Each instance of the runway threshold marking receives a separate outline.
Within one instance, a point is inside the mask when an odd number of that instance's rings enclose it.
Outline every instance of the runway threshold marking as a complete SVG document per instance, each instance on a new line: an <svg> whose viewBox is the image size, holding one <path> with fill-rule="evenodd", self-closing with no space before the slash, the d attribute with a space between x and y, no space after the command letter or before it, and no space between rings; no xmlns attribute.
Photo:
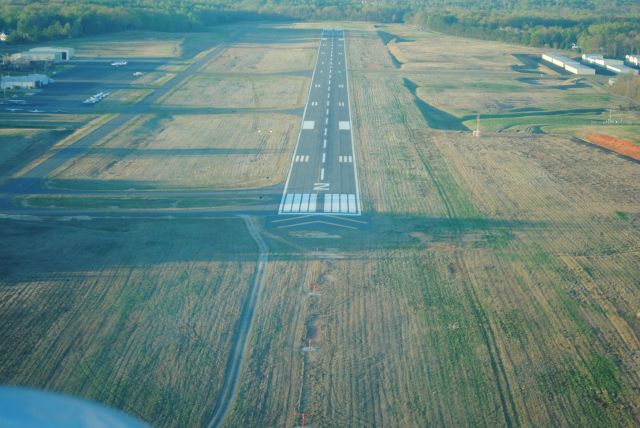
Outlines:
<svg viewBox="0 0 640 428"><path fill-rule="evenodd" d="M302 119L300 130L293 154L278 213L287 215L360 216L361 212L359 191L353 145L353 130L351 124L351 113L349 96L348 67L344 35L338 39L343 44L335 50L336 38L345 33L339 30L328 33L323 30ZM309 106L318 106L317 99L326 88L326 109L308 109ZM332 78L334 64L339 75L345 69L345 80L339 77L333 86ZM333 95L342 100L334 103L338 107L348 107L334 112L331 108ZM316 123L323 118L325 126L315 127ZM328 58L326 54L327 40L331 40ZM334 49L337 54L334 59ZM322 146L318 143L322 140Z"/></svg>

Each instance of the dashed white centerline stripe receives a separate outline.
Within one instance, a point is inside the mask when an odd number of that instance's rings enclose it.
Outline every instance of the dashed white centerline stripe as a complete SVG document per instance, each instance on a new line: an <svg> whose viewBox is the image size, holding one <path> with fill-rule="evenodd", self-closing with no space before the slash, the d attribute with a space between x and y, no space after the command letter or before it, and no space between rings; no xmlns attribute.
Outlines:
<svg viewBox="0 0 640 428"><path fill-rule="evenodd" d="M338 193L325 193L330 191L330 183L324 183L327 161L328 129L331 101L333 62L333 55L335 49L338 74L342 74L342 67L345 67L345 78L337 76L337 91L346 89L347 93L346 102L337 101L340 108L349 107L348 114L344 121L340 114L331 125L337 122L337 126L332 135L344 135L341 130L351 132L351 150L347 147L341 148L342 142L338 141L341 146L336 146L337 151L347 150L347 153L353 149L353 127L351 123L350 112L348 72L348 63L346 55L346 38L343 32L339 42L331 37L329 67L324 67L326 60L326 42L321 41L316 66L317 71L323 74L326 80L321 77L315 83L312 75L313 91L309 88L309 94L313 93L314 99L320 95L321 88L326 87L327 92L325 114L325 121L322 158L319 182L313 184L313 191L320 193L311 193L309 189L303 187L298 191L306 191L310 193L287 193L294 162L309 162L310 156L298 154L298 143L302 144L300 141L302 133L299 134L294 153L292 165L285 185L285 189L280 208L280 213L293 214L303 214L316 213L320 211L342 215L360 215L359 191L354 157L340 154L339 158L333 157L328 161L333 162L337 160L343 163L353 163L355 183L356 188L354 193L347 192L343 193L336 189ZM315 124L311 121L301 127L307 129L306 138L313 139ZM344 165L345 170L339 169L341 174L346 173L351 174L348 168L352 166ZM319 154L310 147L304 149L300 145L301 151L311 150L313 155ZM319 101L307 101L307 105L317 106ZM352 186L351 182L339 184L339 188L345 186ZM303 122L307 112L306 106L303 115ZM323 206L318 207L318 196ZM322 66L317 68L318 62L322 62ZM307 139L302 142L307 145ZM323 73L328 71L328 76ZM304 167L301 165L294 168ZM336 43L338 48L334 49Z"/></svg>

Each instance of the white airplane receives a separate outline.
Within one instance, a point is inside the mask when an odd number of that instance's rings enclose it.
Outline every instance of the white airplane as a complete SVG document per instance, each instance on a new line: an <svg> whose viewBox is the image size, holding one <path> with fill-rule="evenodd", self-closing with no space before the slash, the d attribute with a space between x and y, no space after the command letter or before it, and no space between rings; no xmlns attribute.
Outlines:
<svg viewBox="0 0 640 428"><path fill-rule="evenodd" d="M34 110L29 110L29 112L34 113L43 113L44 111L37 109L32 109Z"/></svg>
<svg viewBox="0 0 640 428"><path fill-rule="evenodd" d="M142 72L136 71L138 72L134 72L133 75L133 76L137 77L142 76L146 73Z"/></svg>
<svg viewBox="0 0 640 428"><path fill-rule="evenodd" d="M17 108L6 108L5 110L12 112L20 111L23 109Z"/></svg>
<svg viewBox="0 0 640 428"><path fill-rule="evenodd" d="M126 61L116 61L111 63L111 66L119 67L120 66L124 66L128 64L128 62Z"/></svg>

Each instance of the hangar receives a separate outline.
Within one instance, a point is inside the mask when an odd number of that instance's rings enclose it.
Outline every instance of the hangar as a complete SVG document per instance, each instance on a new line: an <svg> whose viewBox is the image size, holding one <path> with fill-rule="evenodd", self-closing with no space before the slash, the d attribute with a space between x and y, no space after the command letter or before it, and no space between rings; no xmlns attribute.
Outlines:
<svg viewBox="0 0 640 428"><path fill-rule="evenodd" d="M564 69L573 74L580 75L595 75L595 71L593 68L585 66L571 59L561 55L546 53L541 55L542 59L559 67Z"/></svg>
<svg viewBox="0 0 640 428"><path fill-rule="evenodd" d="M74 48L56 47L38 47L32 49L11 55L10 59L12 62L27 61L47 61L58 62L67 61L74 57Z"/></svg>
<svg viewBox="0 0 640 428"><path fill-rule="evenodd" d="M593 64L599 67L613 72L619 74L625 74L629 73L638 75L638 71L632 68L625 65L623 61L619 60L611 59L605 59L602 55L596 54L583 54L582 57L583 61L588 63Z"/></svg>
<svg viewBox="0 0 640 428"><path fill-rule="evenodd" d="M48 76L41 74L28 74L30 75L14 76L3 76L0 81L0 89L7 89L20 88L31 89L46 85L52 81Z"/></svg>

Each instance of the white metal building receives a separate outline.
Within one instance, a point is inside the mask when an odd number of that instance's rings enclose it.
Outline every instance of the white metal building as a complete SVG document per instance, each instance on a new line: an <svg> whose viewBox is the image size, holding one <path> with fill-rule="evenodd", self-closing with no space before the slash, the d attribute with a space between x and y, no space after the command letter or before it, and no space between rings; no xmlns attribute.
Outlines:
<svg viewBox="0 0 640 428"><path fill-rule="evenodd" d="M583 54L582 57L583 61L613 72L619 74L638 74L638 71L632 68L625 65L623 61L619 60L609 59L604 58L602 55L596 54Z"/></svg>
<svg viewBox="0 0 640 428"><path fill-rule="evenodd" d="M18 88L31 89L39 87L50 83L51 81L48 76L41 74L28 74L30 75L14 76L3 76L0 81L0 89L9 89Z"/></svg>
<svg viewBox="0 0 640 428"><path fill-rule="evenodd" d="M546 53L541 55L542 59L559 67L564 69L569 72L573 74L582 75L595 75L595 70L592 68L579 63L578 62L564 56L550 53Z"/></svg>
<svg viewBox="0 0 640 428"><path fill-rule="evenodd" d="M61 61L67 61L74 57L75 52L73 48L59 47L36 47L38 48L33 48L28 51L31 53L44 53L59 54Z"/></svg>
<svg viewBox="0 0 640 428"><path fill-rule="evenodd" d="M74 56L74 48L50 47L39 47L11 55L11 61L15 62L24 61L51 61L56 62L67 61Z"/></svg>
<svg viewBox="0 0 640 428"><path fill-rule="evenodd" d="M626 55L625 58L628 63L636 66L640 66L640 55Z"/></svg>

